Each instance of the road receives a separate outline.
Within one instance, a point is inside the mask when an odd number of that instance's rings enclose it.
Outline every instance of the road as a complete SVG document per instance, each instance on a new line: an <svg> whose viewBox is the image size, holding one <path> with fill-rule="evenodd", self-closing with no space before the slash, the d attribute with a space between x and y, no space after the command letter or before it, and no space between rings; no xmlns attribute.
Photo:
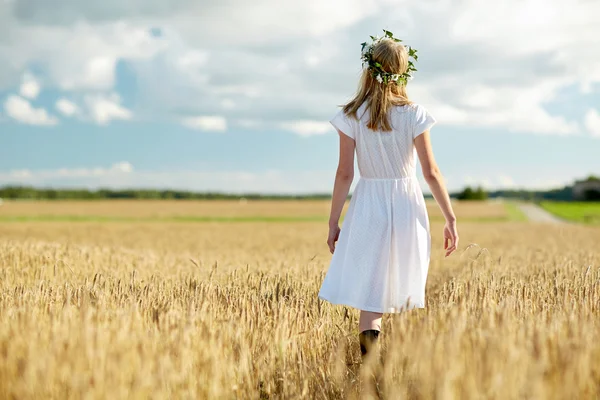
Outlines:
<svg viewBox="0 0 600 400"><path fill-rule="evenodd" d="M518 203L519 208L525 215L529 221L536 222L547 223L562 224L566 222L550 213L545 210L537 205L533 203Z"/></svg>

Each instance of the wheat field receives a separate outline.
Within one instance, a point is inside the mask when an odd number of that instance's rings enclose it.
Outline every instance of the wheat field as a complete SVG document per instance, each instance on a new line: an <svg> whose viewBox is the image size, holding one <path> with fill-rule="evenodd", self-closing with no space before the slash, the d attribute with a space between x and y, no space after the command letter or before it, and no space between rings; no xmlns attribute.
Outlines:
<svg viewBox="0 0 600 400"><path fill-rule="evenodd" d="M384 315L379 360L372 358L362 363L358 343L358 310L321 301L316 297L331 256L326 245L328 201L215 202L76 202L4 203L0 209L0 398L16 399L352 399L363 398L412 399L600 399L600 227L538 224L510 220L502 203L456 204L461 242L459 251L447 259L443 257L439 212L431 205L433 244L425 309ZM219 221L171 220L173 216L205 216L254 217ZM69 220L72 215L145 217L140 220ZM288 220L285 216L311 216L305 220Z"/></svg>

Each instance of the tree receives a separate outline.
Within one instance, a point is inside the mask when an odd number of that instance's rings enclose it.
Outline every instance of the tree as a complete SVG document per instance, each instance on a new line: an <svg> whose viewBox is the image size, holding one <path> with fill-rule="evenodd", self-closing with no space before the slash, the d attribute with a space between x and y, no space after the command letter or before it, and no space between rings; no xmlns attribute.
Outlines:
<svg viewBox="0 0 600 400"><path fill-rule="evenodd" d="M593 175L590 175L585 181L591 182L592 181L600 181L600 178Z"/></svg>
<svg viewBox="0 0 600 400"><path fill-rule="evenodd" d="M487 192L480 186L475 189L475 190L469 186L467 186L463 191L458 194L457 198L460 200L485 200L489 197L488 196Z"/></svg>

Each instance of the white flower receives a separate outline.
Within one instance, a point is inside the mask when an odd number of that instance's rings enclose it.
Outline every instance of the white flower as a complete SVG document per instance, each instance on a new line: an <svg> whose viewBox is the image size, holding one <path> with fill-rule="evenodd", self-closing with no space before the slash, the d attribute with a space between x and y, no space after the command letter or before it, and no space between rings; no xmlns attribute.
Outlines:
<svg viewBox="0 0 600 400"><path fill-rule="evenodd" d="M383 80L380 74L378 74L376 78L376 80L380 83L384 82L383 81Z"/></svg>
<svg viewBox="0 0 600 400"><path fill-rule="evenodd" d="M397 74L395 74L391 76L391 78L393 81L397 81L399 79L399 75Z"/></svg>
<svg viewBox="0 0 600 400"><path fill-rule="evenodd" d="M409 81L413 79L413 76L412 75L408 75L407 80Z"/></svg>
<svg viewBox="0 0 600 400"><path fill-rule="evenodd" d="M405 44L406 51L409 52L410 52L410 46L406 45Z"/></svg>

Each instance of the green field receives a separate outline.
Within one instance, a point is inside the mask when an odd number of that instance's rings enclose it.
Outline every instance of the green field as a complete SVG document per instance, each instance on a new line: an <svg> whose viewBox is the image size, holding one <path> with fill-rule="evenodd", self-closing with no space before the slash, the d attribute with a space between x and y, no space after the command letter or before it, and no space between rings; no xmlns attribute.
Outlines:
<svg viewBox="0 0 600 400"><path fill-rule="evenodd" d="M519 208L516 203L511 201L512 202L508 202L504 203L507 214L507 220L514 221L527 221L527 217L526 216Z"/></svg>
<svg viewBox="0 0 600 400"><path fill-rule="evenodd" d="M576 222L592 224L600 224L600 202L541 202L540 205L544 209L560 218Z"/></svg>

